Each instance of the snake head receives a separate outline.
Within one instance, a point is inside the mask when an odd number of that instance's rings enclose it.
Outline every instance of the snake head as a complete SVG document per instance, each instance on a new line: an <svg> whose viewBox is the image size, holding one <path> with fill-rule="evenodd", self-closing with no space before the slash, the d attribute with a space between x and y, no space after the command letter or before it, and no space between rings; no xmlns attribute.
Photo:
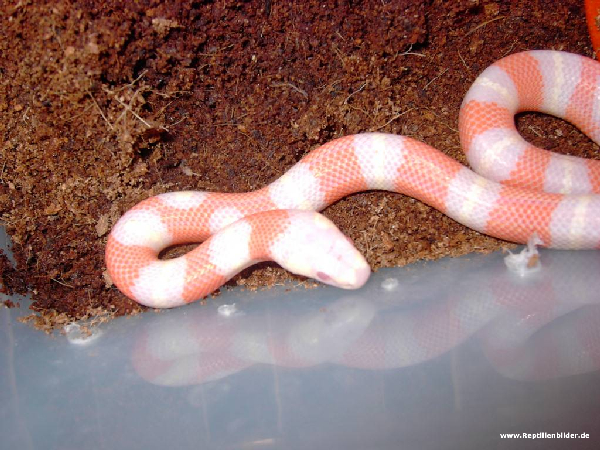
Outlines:
<svg viewBox="0 0 600 450"><path fill-rule="evenodd" d="M286 269L296 274L310 277L327 284L346 289L358 289L368 280L371 271L367 262L349 239L328 219L316 212L295 210L290 212L290 223L286 230L271 246L271 258Z"/></svg>

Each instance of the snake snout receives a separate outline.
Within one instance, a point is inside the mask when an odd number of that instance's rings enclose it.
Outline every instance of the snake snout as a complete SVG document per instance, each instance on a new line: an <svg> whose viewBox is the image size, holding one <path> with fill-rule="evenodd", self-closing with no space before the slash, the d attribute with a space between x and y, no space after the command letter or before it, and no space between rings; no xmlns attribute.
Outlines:
<svg viewBox="0 0 600 450"><path fill-rule="evenodd" d="M328 249L317 262L320 269L317 273L316 278L325 283L346 289L356 289L361 287L366 282L370 275L371 271L369 265L361 254L354 246L351 241L336 228L336 235L332 239L331 244Z"/></svg>

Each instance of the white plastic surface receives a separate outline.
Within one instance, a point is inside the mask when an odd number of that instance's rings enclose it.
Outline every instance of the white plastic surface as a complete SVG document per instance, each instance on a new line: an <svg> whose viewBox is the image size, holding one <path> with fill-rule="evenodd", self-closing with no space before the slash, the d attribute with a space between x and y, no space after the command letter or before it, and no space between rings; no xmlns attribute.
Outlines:
<svg viewBox="0 0 600 450"><path fill-rule="evenodd" d="M540 270L522 277L509 272L501 254L447 260L376 272L363 290L352 292L331 288L306 290L281 287L259 292L227 291L215 299L172 310L118 319L94 329L92 337L73 324L65 335L48 336L16 321L29 310L0 308L0 449L447 449L520 448L597 448L600 441L600 252L540 251ZM499 433L542 433L589 433L591 438L502 439Z"/></svg>

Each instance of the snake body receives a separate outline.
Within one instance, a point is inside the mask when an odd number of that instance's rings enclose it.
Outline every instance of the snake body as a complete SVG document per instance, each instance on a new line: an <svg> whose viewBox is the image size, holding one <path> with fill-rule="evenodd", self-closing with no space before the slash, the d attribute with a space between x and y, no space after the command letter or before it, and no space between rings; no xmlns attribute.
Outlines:
<svg viewBox="0 0 600 450"><path fill-rule="evenodd" d="M600 162L551 153L528 144L518 133L514 124L514 115L520 111L533 110L555 115L571 122L598 144L600 140L600 64L582 56L556 51L526 51L503 58L486 69L475 81L464 99L459 118L461 143L474 172L429 145L405 136L377 133L350 135L329 142L312 151L274 182L259 190L246 193L220 193L189 191L162 194L144 200L124 214L111 230L106 249L106 265L113 282L124 294L142 304L153 307L173 307L194 301L212 292L241 270L259 261L274 260L288 270L343 288L359 288L371 273L367 263L350 242L331 222L316 212L347 195L367 190L385 190L409 195L441 211L461 223L480 232L513 242L524 243L537 236L544 246L569 249L598 248L600 241ZM163 260L157 256L167 246L190 242L203 242L200 246L178 258Z"/></svg>

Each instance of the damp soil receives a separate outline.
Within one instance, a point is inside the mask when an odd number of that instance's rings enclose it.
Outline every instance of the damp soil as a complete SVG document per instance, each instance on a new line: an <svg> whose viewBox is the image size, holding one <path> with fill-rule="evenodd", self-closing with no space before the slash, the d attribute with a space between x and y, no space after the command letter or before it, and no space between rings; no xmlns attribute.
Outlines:
<svg viewBox="0 0 600 450"><path fill-rule="evenodd" d="M103 256L107 235L118 218L140 200L159 193L187 189L242 193L260 188L276 179L316 146L343 135L375 130L406 135L424 141L467 165L459 144L457 121L462 98L475 77L488 65L507 54L530 49L556 49L592 56L581 0L462 1L416 0L295 2L273 0L251 1L56 1L20 0L0 5L0 218L12 240L16 266L0 255L0 267L3 291L33 294L33 308L46 326L96 314L120 315L140 312L140 307L122 295L106 276ZM509 244L468 229L426 205L402 194L367 192L346 197L324 211L354 242L374 269L436 258L497 250ZM532 143L558 152L598 158L598 148L569 123L540 114L526 113L517 118L518 129ZM230 282L256 288L295 278L272 263L247 270Z"/></svg>

